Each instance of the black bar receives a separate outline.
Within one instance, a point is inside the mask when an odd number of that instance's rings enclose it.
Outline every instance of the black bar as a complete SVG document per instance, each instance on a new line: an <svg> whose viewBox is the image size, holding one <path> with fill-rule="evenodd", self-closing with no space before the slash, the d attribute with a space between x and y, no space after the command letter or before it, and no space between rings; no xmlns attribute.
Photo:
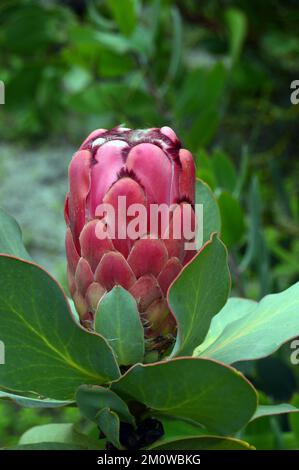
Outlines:
<svg viewBox="0 0 299 470"><path fill-rule="evenodd" d="M51 466L56 463L60 465L63 464L80 466L81 463L83 468L89 467L99 468L101 467L136 468L152 466L157 467L158 465L167 466L178 464L193 467L200 467L209 468L211 464L217 465L220 470L224 465L234 466L240 470L240 464L252 465L259 464L265 464L267 469L271 466L281 466L282 468L288 464L293 464L298 466L299 460L299 451L190 451L141 451L133 453L122 451L115 453L100 451L45 451L35 450L5 451L0 451L0 466L6 463L24 466L29 464L31 468L46 466Z"/></svg>

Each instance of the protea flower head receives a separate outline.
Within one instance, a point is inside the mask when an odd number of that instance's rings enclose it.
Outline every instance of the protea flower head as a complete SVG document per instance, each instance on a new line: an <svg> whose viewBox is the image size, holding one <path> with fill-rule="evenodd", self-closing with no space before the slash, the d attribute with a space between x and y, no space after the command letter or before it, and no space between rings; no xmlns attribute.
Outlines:
<svg viewBox="0 0 299 470"><path fill-rule="evenodd" d="M116 285L120 285L131 293L136 300L144 327L146 342L150 350L160 350L171 343L176 333L176 322L167 305L166 294L171 282L177 277L185 263L194 255L194 251L185 249L186 238L182 231L179 236L175 235L175 225L181 227L183 223L182 208L187 208L194 226L195 170L192 156L189 151L181 148L181 144L173 130L168 127L134 130L121 127L117 127L111 130L99 129L91 133L73 157L69 169L69 191L66 198L65 209L65 217L67 225L66 244L69 289L83 326L92 329L94 315L100 305L101 298ZM118 218L120 195L127 209L135 203L144 209L146 219L138 236L131 237L126 231L133 219L132 211L120 223ZM156 229L151 226L151 206L162 204L167 207L174 207L166 229L160 221ZM108 204L115 209L115 221L110 220L106 213L97 209ZM103 238L98 235L102 229L107 235ZM110 230L115 222L114 232Z"/></svg>

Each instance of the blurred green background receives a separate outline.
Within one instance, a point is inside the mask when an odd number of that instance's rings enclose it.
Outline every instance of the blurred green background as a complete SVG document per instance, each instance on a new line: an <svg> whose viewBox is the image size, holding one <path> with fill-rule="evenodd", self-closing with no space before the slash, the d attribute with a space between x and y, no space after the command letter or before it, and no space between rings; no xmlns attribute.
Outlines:
<svg viewBox="0 0 299 470"><path fill-rule="evenodd" d="M37 262L48 269L65 286L63 201L67 186L67 166L74 150L90 131L99 127L109 128L121 123L131 127L172 126L196 158L198 176L206 181L216 193L222 217L222 236L229 249L229 259L233 282L233 294L258 299L270 292L277 292L297 281L299 273L299 194L298 126L299 106L291 103L291 82L299 78L299 9L297 0L237 0L178 0L68 0L62 1L2 0L0 8L0 78L5 84L5 105L0 105L0 205L14 216L22 226L26 245ZM299 406L299 367L290 363L290 345L286 345L272 357L240 367L261 391L263 401L272 403L291 400ZM19 435L32 425L53 422L79 421L78 412L72 409L38 412L0 401L0 447L16 444ZM299 417L264 418L241 434L259 448L299 448Z"/></svg>

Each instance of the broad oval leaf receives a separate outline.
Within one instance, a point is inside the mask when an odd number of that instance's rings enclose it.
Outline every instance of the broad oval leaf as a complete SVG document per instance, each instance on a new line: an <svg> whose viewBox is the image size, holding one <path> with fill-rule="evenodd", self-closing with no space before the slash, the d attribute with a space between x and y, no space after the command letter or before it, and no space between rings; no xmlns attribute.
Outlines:
<svg viewBox="0 0 299 470"><path fill-rule="evenodd" d="M266 416L270 416L282 414L294 413L298 413L299 409L292 405L291 404L283 403L284 404L270 405L259 405L255 413L251 419L250 421L254 421L255 420Z"/></svg>
<svg viewBox="0 0 299 470"><path fill-rule="evenodd" d="M158 415L158 420L162 423L164 434L157 442L171 441L185 438L197 436L206 435L206 431L203 426L198 423L194 421L179 418L171 416L164 416Z"/></svg>
<svg viewBox="0 0 299 470"><path fill-rule="evenodd" d="M27 445L38 444L44 442L71 444L79 445L87 449L99 449L100 442L90 438L76 430L76 429L73 423L52 423L48 424L35 426L24 433L19 440L19 445Z"/></svg>
<svg viewBox="0 0 299 470"><path fill-rule="evenodd" d="M22 259L31 260L30 256L23 245L21 229L15 219L8 214L0 208L0 253L3 253L12 255Z"/></svg>
<svg viewBox="0 0 299 470"><path fill-rule="evenodd" d="M221 436L209 436L197 436L175 440L155 445L149 448L155 450L218 450L254 450L254 447L250 446L247 442L237 439L233 438L228 438Z"/></svg>
<svg viewBox="0 0 299 470"><path fill-rule="evenodd" d="M194 356L213 358L227 364L245 360L252 360L267 356L274 352L284 343L290 339L299 335L299 317L298 313L299 305L299 282L280 293L268 295L257 303L246 300L238 299L238 301L229 301L219 314L219 318L215 317L215 324L218 328L214 330L214 323L212 322L210 331L207 337L207 341L194 350ZM218 327L222 320L226 326L222 329ZM237 319L239 311L243 311L244 315Z"/></svg>
<svg viewBox="0 0 299 470"><path fill-rule="evenodd" d="M137 307L136 299L126 290L120 286L115 286L112 290L105 295L99 304L95 320L95 331L104 336L113 349L115 353L117 360L120 365L129 365L134 364L143 360L144 352L144 332Z"/></svg>
<svg viewBox="0 0 299 470"><path fill-rule="evenodd" d="M83 383L92 383L101 384L117 378L120 373L113 353L105 339L98 335L90 333L75 323L71 315L64 293L51 276L38 266L6 255L1 255L0 261L0 338L5 346L5 364L0 366L0 385L11 390L35 392L40 395L60 400L66 400L73 399L76 388Z"/></svg>
<svg viewBox="0 0 299 470"><path fill-rule="evenodd" d="M120 427L120 421L118 415L113 411L108 408L104 408L97 414L97 422L100 429L103 433L108 441L112 443L118 450L121 446L119 439Z"/></svg>
<svg viewBox="0 0 299 470"><path fill-rule="evenodd" d="M117 413L122 421L135 425L135 420L126 403L114 392L108 388L92 385L81 385L78 389L76 395L76 400L81 413L88 419L97 423L97 415L103 408L108 408Z"/></svg>
<svg viewBox="0 0 299 470"><path fill-rule="evenodd" d="M32 408L57 408L70 405L75 401L64 400L42 399L34 398L32 397L19 395L3 391L0 390L0 399L7 399L11 400L19 405L23 407Z"/></svg>
<svg viewBox="0 0 299 470"><path fill-rule="evenodd" d="M138 401L151 408L154 415L161 414L190 419L199 423L208 429L223 434L231 434L245 426L255 412L257 405L257 395L255 389L244 377L241 373L232 368L210 360L191 358L177 358L162 362L146 365L137 364L133 367L117 381L112 383L111 388L121 396L128 401Z"/></svg>
<svg viewBox="0 0 299 470"><path fill-rule="evenodd" d="M88 450L87 446L71 443L70 443L48 442L39 442L41 443L30 444L26 444L18 445L8 449L7 450L17 451L44 450Z"/></svg>
<svg viewBox="0 0 299 470"><path fill-rule="evenodd" d="M178 331L176 343L173 350L172 355L191 355L194 349L205 337L209 328L212 318L221 310L227 299L230 287L230 277L227 262L227 251L225 247L218 237L214 235L211 239L188 265L183 270L180 275L171 286L168 295L168 301L171 309L177 320L178 326Z"/></svg>
<svg viewBox="0 0 299 470"><path fill-rule="evenodd" d="M206 336L204 340L196 349L196 355L200 356L202 351L207 350L209 346L213 344L222 333L227 326L237 320L239 320L250 313L257 304L255 301L247 299L233 297L229 298L225 305L218 314L214 316L211 322L210 327Z"/></svg>

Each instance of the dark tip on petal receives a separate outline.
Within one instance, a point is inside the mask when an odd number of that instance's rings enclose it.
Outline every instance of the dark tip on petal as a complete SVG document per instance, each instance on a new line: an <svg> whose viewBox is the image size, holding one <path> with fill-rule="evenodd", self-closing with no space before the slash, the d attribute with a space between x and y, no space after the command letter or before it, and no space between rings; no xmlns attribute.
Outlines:
<svg viewBox="0 0 299 470"><path fill-rule="evenodd" d="M143 190L144 190L144 187L134 171L125 167L122 167L120 171L118 172L117 177L118 180L122 178L126 178L126 177L130 178L140 185Z"/></svg>
<svg viewBox="0 0 299 470"><path fill-rule="evenodd" d="M178 204L187 203L185 204L190 204L193 210L194 210L195 204L194 206L194 202L186 195L184 195L180 197L175 200L175 203Z"/></svg>

